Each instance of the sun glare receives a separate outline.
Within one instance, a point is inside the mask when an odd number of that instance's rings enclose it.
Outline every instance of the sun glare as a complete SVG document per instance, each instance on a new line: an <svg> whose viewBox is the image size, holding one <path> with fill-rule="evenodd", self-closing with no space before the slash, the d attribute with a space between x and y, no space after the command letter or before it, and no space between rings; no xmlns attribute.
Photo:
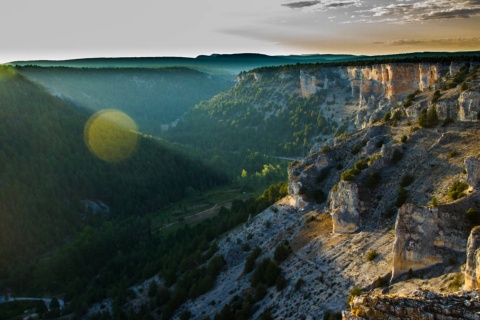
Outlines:
<svg viewBox="0 0 480 320"><path fill-rule="evenodd" d="M120 111L112 109L108 109L97 112L87 121L84 132L84 136L85 142L88 148L94 155L103 160L108 162L115 163L121 162L129 158L136 150L138 142L138 129L134 121L126 114Z"/></svg>

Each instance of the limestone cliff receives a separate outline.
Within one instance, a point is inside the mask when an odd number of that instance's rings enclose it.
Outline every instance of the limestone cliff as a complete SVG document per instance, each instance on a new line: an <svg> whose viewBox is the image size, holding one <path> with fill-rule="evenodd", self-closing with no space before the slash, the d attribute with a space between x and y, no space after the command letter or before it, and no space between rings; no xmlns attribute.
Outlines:
<svg viewBox="0 0 480 320"><path fill-rule="evenodd" d="M396 221L395 234L395 240L393 248L394 258L393 262L392 279L395 279L412 268L413 271L430 267L437 264L446 263L451 259L457 261L465 259L466 245L470 225L465 214L467 205L463 203L452 204L438 207L419 207L413 204L406 204L399 209Z"/></svg>
<svg viewBox="0 0 480 320"><path fill-rule="evenodd" d="M469 290L480 289L480 226L477 226L472 230L468 239L467 254L467 261L465 269L465 282L464 289Z"/></svg>

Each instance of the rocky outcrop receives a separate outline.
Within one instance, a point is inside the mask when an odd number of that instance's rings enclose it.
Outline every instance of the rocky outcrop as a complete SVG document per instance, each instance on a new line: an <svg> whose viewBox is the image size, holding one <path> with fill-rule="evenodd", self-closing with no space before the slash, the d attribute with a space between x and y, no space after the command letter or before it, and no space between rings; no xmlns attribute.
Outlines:
<svg viewBox="0 0 480 320"><path fill-rule="evenodd" d="M472 230L468 239L467 252L467 261L465 269L465 282L464 289L469 290L480 289L480 226L477 226Z"/></svg>
<svg viewBox="0 0 480 320"><path fill-rule="evenodd" d="M464 163L467 174L466 182L471 186L476 189L480 186L480 160L476 157L470 156L472 157L467 157L464 161Z"/></svg>
<svg viewBox="0 0 480 320"><path fill-rule="evenodd" d="M329 196L330 204L329 208L333 223L333 233L344 234L352 233L358 230L361 225L361 218L360 214L363 208L363 205L359 197L359 186L354 182L344 181L340 181L331 191Z"/></svg>
<svg viewBox="0 0 480 320"><path fill-rule="evenodd" d="M354 298L351 304L351 310L342 312L342 319L346 320L363 319L412 319L416 320L425 319L480 319L480 295L476 292L462 292L458 294L435 294L431 292L418 290L414 294L407 297L394 297L385 295L379 296L358 296Z"/></svg>
<svg viewBox="0 0 480 320"><path fill-rule="evenodd" d="M480 110L479 102L480 100L480 93L473 91L469 92L467 91L463 91L458 98L458 105L459 109L458 114L458 120L465 121L476 121L478 113Z"/></svg>
<svg viewBox="0 0 480 320"><path fill-rule="evenodd" d="M294 197L296 206L298 208L305 206L308 202L312 202L316 192L320 190L319 184L325 177L332 166L334 161L325 154L318 152L306 158L300 162L293 162L288 169L288 193Z"/></svg>
<svg viewBox="0 0 480 320"><path fill-rule="evenodd" d="M393 264L392 279L395 279L402 274L412 269L413 271L426 268L434 265L446 262L450 259L457 261L464 259L465 255L469 226L465 216L466 209L462 207L447 206L439 207L418 207L413 204L406 204L398 210L395 231L395 239L393 251Z"/></svg>

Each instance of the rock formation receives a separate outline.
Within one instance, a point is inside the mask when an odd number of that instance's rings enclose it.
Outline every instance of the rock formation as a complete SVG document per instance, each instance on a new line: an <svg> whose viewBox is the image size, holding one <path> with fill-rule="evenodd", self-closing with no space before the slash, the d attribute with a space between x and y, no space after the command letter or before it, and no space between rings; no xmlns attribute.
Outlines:
<svg viewBox="0 0 480 320"><path fill-rule="evenodd" d="M458 104L459 108L458 115L458 120L465 121L476 121L480 107L479 108L480 95L478 92L474 91L471 92L465 91L460 94L458 100Z"/></svg>
<svg viewBox="0 0 480 320"><path fill-rule="evenodd" d="M476 292L463 292L459 294L435 294L431 292L418 290L414 294L407 297L379 296L358 296L354 298L351 304L351 311L344 311L341 318L345 320L364 319L480 319L480 295Z"/></svg>
<svg viewBox="0 0 480 320"><path fill-rule="evenodd" d="M398 210L395 231L395 235L392 280L396 278L410 269L415 270L423 269L453 259L457 260L464 259L469 229L469 225L465 215L466 209L462 207L456 208L452 205L440 207L418 207L413 204L406 204Z"/></svg>
<svg viewBox="0 0 480 320"><path fill-rule="evenodd" d="M320 190L318 185L325 177L328 173L328 170L333 166L333 160L331 159L325 154L318 152L306 158L300 162L295 162L290 165L288 169L289 184L288 188L289 194L294 197L297 208L303 207L308 202L313 202L314 192Z"/></svg>
<svg viewBox="0 0 480 320"><path fill-rule="evenodd" d="M467 254L467 261L465 269L465 282L464 289L469 290L480 289L480 225L472 229L472 230L468 239Z"/></svg>
<svg viewBox="0 0 480 320"><path fill-rule="evenodd" d="M359 190L358 186L355 182L341 181L331 190L329 197L330 201L330 213L332 217L333 225L333 232L336 233L345 234L352 233L358 230L361 224L361 214L362 204L359 198Z"/></svg>
<svg viewBox="0 0 480 320"><path fill-rule="evenodd" d="M467 157L464 162L467 174L466 182L475 189L479 187L480 183L480 162L478 158L476 157L470 156L472 157Z"/></svg>

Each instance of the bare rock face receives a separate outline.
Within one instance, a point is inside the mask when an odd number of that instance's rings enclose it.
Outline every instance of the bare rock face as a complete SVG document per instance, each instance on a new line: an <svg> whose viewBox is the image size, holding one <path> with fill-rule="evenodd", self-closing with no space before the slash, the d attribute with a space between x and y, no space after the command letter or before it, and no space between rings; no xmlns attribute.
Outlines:
<svg viewBox="0 0 480 320"><path fill-rule="evenodd" d="M467 261L465 271L465 281L464 290L474 290L480 288L480 225L472 229L472 230L468 239L467 252Z"/></svg>
<svg viewBox="0 0 480 320"><path fill-rule="evenodd" d="M333 161L326 154L320 153L314 153L300 162L295 162L290 165L288 169L288 182L289 180L288 190L289 194L293 196L295 200L295 204L297 208L301 208L313 200L312 197L314 193L319 187L318 185L328 172L328 170L333 166Z"/></svg>
<svg viewBox="0 0 480 320"><path fill-rule="evenodd" d="M399 209L396 222L395 235L396 236L393 251L393 263L392 280L412 269L413 271L423 269L437 264L445 262L452 258L458 261L464 257L469 229L468 222L465 217L465 208L461 207L448 206L438 207L418 207L413 204L406 204Z"/></svg>
<svg viewBox="0 0 480 320"><path fill-rule="evenodd" d="M477 121L477 115L480 110L479 102L480 100L480 94L475 91L469 92L465 91L460 94L458 100L458 104L459 108L458 115L458 120L465 121Z"/></svg>
<svg viewBox="0 0 480 320"><path fill-rule="evenodd" d="M467 173L467 175L466 182L471 186L476 189L480 186L480 160L476 157L471 156L473 157L467 157L464 162Z"/></svg>
<svg viewBox="0 0 480 320"><path fill-rule="evenodd" d="M435 294L431 292L418 290L413 294L406 297L378 296L359 296L355 297L351 304L352 309L349 311L343 311L341 318L350 320L357 319L479 319L478 312L480 312L480 296L475 292L464 292L453 294Z"/></svg>
<svg viewBox="0 0 480 320"><path fill-rule="evenodd" d="M333 222L333 232L339 234L346 234L353 233L358 230L361 224L361 219L360 215L362 208L362 204L359 198L359 189L357 183L346 181L340 181L337 186L332 189L329 196L330 202L330 207L329 207Z"/></svg>

